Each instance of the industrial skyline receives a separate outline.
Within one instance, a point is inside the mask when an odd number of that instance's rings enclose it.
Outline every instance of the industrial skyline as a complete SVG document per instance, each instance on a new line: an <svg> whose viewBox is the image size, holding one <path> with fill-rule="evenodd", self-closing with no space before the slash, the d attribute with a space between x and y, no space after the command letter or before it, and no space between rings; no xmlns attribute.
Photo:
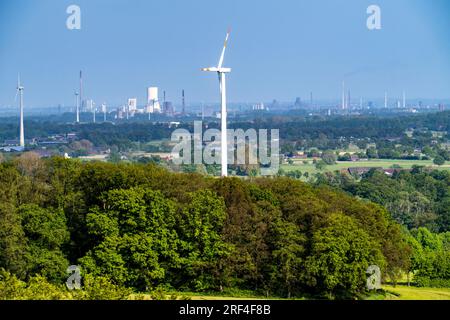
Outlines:
<svg viewBox="0 0 450 320"><path fill-rule="evenodd" d="M10 94L11 80L19 71L27 81L27 105L38 107L73 104L74 74L83 69L82 88L78 89L82 101L87 97L110 104L119 103L128 97L135 97L140 101L146 101L145 91L140 89L152 84L163 89L173 97L183 89L189 92L189 102L215 102L214 85L201 76L196 66L210 60L219 34L230 24L237 32L229 62L239 70L231 76L229 102L289 101L300 95L306 102L311 91L316 101L334 99L340 95L339 84L343 79L354 97L364 96L366 101L381 97L385 90L401 98L403 89L408 93L408 99L449 98L450 77L449 44L446 40L449 21L449 2L438 0L431 4L427 1L378 1L382 11L382 30L371 31L366 28L366 8L372 2L351 0L344 3L322 0L318 2L286 0L280 3L268 3L255 9L255 2L230 1L227 14L220 20L204 14L214 5L203 0L193 3L178 2L172 6L164 2L152 3L137 0L135 6L130 6L128 1L116 0L112 9L108 1L76 1L82 12L82 30L68 30L65 26L67 0L56 5L53 1L19 0L0 4L0 30L4 30L0 39L0 106L14 105ZM155 29L146 23L146 13L157 10L153 23L164 27ZM123 16L130 18L134 23L123 23ZM172 24L159 23L168 19L179 22ZM14 30L15 36L11 37L5 30ZM27 11L20 15L20 8L27 6ZM117 50L125 47L131 50ZM172 99L177 105L179 99Z"/></svg>

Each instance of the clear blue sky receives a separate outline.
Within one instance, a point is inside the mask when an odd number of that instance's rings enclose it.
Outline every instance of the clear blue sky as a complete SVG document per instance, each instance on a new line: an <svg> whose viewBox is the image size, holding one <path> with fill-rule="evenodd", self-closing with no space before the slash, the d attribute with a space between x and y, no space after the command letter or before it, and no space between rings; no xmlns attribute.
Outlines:
<svg viewBox="0 0 450 320"><path fill-rule="evenodd" d="M13 105L17 73L21 73L25 90L25 103L30 106L74 105L73 91L78 88L78 72L82 68L85 79L85 97L91 97L99 103L105 101L112 105L125 102L128 97L138 97L138 105L144 102L147 86L154 85L166 90L168 99L178 103L181 89L185 88L188 101L214 102L219 100L216 75L201 72L199 68L216 65L227 27L231 25L232 33L224 64L233 69L228 79L228 98L232 102L281 100L292 101L298 96L307 99L311 90L318 99L339 99L343 77L355 97L377 98L383 96L385 89L393 96L400 96L403 88L411 98L450 98L450 1L442 0L308 0L280 0L276 1L254 0L70 0L0 0L0 106ZM382 31L369 31L366 27L366 8L371 4L378 4L382 10ZM81 7L82 29L70 31L66 27L66 7L74 3Z"/></svg>

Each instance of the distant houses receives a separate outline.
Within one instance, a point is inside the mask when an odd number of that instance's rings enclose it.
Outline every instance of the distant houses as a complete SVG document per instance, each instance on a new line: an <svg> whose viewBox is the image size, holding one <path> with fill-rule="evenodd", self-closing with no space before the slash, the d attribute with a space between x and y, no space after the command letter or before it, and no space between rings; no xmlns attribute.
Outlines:
<svg viewBox="0 0 450 320"><path fill-rule="evenodd" d="M0 147L0 151L7 152L22 152L26 149L24 147L16 145L15 145L10 146Z"/></svg>
<svg viewBox="0 0 450 320"><path fill-rule="evenodd" d="M351 175L354 176L362 176L362 175L367 173L371 170L383 170L383 168L379 167L350 167L346 169L348 170L343 170L346 171Z"/></svg>
<svg viewBox="0 0 450 320"><path fill-rule="evenodd" d="M402 171L409 171L412 169L394 168L390 168L386 169L381 167L350 167L348 168L340 171L343 173L347 173L355 177L361 176L367 173L372 170L375 170L380 171L389 176L392 176L394 173Z"/></svg>

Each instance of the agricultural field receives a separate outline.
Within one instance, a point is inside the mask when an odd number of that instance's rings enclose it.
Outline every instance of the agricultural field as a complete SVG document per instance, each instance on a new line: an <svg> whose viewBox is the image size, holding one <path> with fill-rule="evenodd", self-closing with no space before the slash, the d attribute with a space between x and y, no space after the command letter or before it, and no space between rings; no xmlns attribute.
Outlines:
<svg viewBox="0 0 450 320"><path fill-rule="evenodd" d="M446 164L439 167L433 164L433 161L429 160L396 160L376 159L372 159L374 160L352 162L346 161L337 162L336 164L326 166L322 172L330 172L342 170L351 167L380 167L385 169L392 168L395 164L405 169L409 169L415 165L430 167L437 169L450 170L450 164ZM281 168L286 171L300 170L302 172L308 172L309 174L313 174L319 172L315 167L312 160L308 159L306 164L301 160L294 160L294 163L292 165L286 164L281 165Z"/></svg>

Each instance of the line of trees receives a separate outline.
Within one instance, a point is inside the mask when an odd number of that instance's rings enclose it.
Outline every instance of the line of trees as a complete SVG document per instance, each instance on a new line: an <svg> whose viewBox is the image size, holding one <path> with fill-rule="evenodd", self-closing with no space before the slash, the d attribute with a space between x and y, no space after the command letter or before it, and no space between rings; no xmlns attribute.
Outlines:
<svg viewBox="0 0 450 320"><path fill-rule="evenodd" d="M4 294L6 279L27 283L40 276L56 286L65 282L67 265L74 264L81 265L83 276L89 279L107 279L111 285L143 293L159 287L177 290L218 291L232 289L251 290L255 293L285 297L304 296L335 298L356 298L366 293L367 266L379 265L385 277L395 278L403 271L410 270L413 254L410 239L382 206L361 200L324 186L315 187L287 178L258 178L247 180L232 178L218 179L192 174L175 174L151 164L82 163L75 160L56 158L41 160L30 154L26 154L0 165L0 265L9 276L0 277L0 295Z"/></svg>

